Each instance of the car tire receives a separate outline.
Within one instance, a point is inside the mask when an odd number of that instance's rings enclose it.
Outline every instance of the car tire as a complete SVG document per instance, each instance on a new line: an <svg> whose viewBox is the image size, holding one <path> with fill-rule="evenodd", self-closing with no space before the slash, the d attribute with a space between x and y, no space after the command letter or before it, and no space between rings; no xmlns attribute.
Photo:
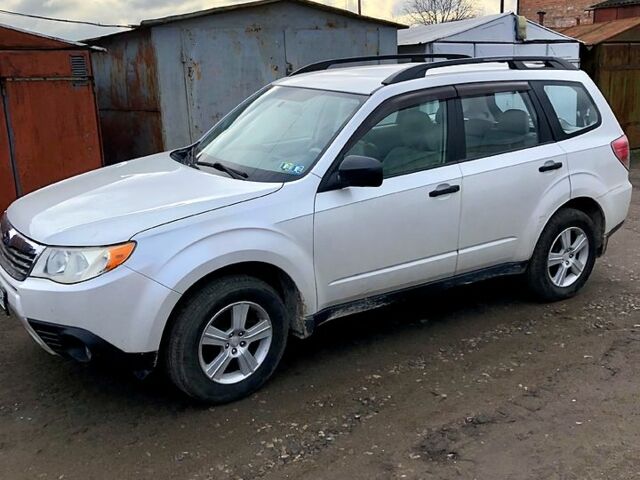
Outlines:
<svg viewBox="0 0 640 480"><path fill-rule="evenodd" d="M583 287L591 274L595 263L597 246L595 225L591 218L583 212L575 209L566 208L559 211L549 220L538 241L526 273L527 282L531 290L540 301L552 302L562 300L572 297Z"/></svg>
<svg viewBox="0 0 640 480"><path fill-rule="evenodd" d="M175 385L186 394L200 401L213 404L227 403L247 396L259 389L272 375L278 366L286 346L289 328L289 320L282 299L270 285L259 279L244 275L235 275L214 280L201 288L187 299L177 312L166 337L163 355L168 376ZM241 329L239 324L243 316L245 324ZM229 338L226 342L221 338L223 333ZM270 338L267 326L267 321L270 327Z"/></svg>

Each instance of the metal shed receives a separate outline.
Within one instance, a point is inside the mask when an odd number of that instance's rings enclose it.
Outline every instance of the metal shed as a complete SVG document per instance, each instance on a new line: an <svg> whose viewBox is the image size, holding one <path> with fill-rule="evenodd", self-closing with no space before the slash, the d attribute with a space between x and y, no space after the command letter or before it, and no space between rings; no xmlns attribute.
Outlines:
<svg viewBox="0 0 640 480"><path fill-rule="evenodd" d="M574 36L583 42L582 53L582 66L598 85L610 104L627 135L633 148L640 148L640 68L640 17L570 27L562 30L564 34Z"/></svg>
<svg viewBox="0 0 640 480"><path fill-rule="evenodd" d="M215 8L189 14L144 21L134 30L90 40L92 44L106 48L107 53L93 56L93 60L106 159L111 163L186 145L196 140L242 100L263 86L308 63L332 57L372 55L397 53L397 29L406 27L392 22L358 15L348 11L304 0L262 0L255 2Z"/></svg>
<svg viewBox="0 0 640 480"><path fill-rule="evenodd" d="M579 64L580 43L576 40L527 20L512 13L505 13L460 21L426 26L415 26L398 32L398 45L399 53L458 53L475 57L524 55L559 57Z"/></svg>
<svg viewBox="0 0 640 480"><path fill-rule="evenodd" d="M4 210L15 198L60 180L100 167L103 163L98 118L91 71L90 46L35 34L0 24L0 212Z"/></svg>

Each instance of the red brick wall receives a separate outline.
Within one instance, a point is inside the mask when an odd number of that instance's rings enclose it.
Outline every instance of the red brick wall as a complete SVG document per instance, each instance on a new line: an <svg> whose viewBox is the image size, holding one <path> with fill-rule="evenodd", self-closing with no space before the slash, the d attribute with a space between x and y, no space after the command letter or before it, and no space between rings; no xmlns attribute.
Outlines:
<svg viewBox="0 0 640 480"><path fill-rule="evenodd" d="M640 6L630 6L613 8L609 8L599 9L594 12L594 22L601 22L613 20L617 20L634 17L640 17Z"/></svg>
<svg viewBox="0 0 640 480"><path fill-rule="evenodd" d="M537 11L543 11L547 12L544 21L544 25L550 28L562 28L576 25L576 18L580 17L582 24L589 23L593 23L593 15L584 11L598 1L596 0L520 0L519 12L530 20L538 22Z"/></svg>

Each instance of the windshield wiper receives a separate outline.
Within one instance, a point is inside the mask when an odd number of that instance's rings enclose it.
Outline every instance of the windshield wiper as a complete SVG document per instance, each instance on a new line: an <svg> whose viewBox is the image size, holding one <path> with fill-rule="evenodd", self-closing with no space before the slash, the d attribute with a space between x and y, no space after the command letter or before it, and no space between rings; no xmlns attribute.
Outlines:
<svg viewBox="0 0 640 480"><path fill-rule="evenodd" d="M197 143L189 147L171 153L173 158L175 153L183 156L180 158L174 158L189 166L199 170L199 166L203 166L213 168L223 172L235 179L246 179L250 176L245 172L241 171L228 166L219 161L211 162L205 162L197 161L196 153Z"/></svg>
<svg viewBox="0 0 640 480"><path fill-rule="evenodd" d="M249 175L246 173L232 168L225 165L220 162L211 163L207 162L194 162L194 165L204 166L213 168L228 174L230 176L235 179L247 179Z"/></svg>

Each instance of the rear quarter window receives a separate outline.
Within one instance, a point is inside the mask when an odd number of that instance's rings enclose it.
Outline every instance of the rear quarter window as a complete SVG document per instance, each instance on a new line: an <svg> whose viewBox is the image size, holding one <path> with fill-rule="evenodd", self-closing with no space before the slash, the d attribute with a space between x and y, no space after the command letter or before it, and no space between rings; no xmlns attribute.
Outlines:
<svg viewBox="0 0 640 480"><path fill-rule="evenodd" d="M591 129L600 123L600 114L591 97L583 86L579 84L546 84L543 88L557 118L562 131L569 136L577 135Z"/></svg>

